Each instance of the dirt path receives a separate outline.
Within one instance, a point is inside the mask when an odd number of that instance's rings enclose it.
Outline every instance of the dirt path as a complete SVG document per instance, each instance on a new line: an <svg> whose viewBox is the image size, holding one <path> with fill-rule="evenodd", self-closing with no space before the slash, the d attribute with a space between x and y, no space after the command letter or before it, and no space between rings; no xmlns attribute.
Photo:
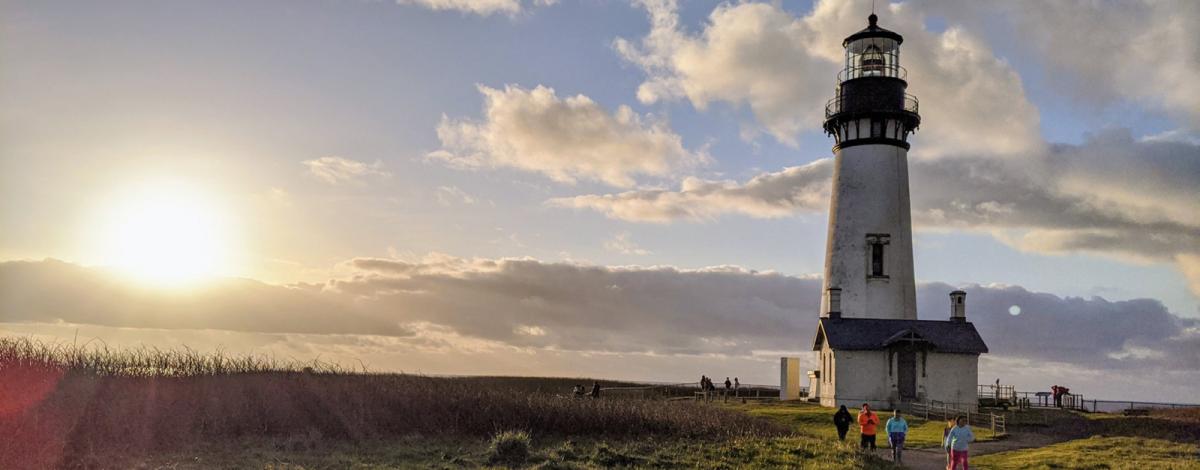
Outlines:
<svg viewBox="0 0 1200 470"><path fill-rule="evenodd" d="M971 444L971 456L982 455L1013 450L1042 447L1069 439L1066 435L1059 439L1052 435L1031 432L1018 432L1000 440L976 443ZM916 470L933 470L946 469L945 452L937 448L929 449L909 449L904 451L904 467ZM880 448L876 453L879 457L887 460L891 460L891 450Z"/></svg>

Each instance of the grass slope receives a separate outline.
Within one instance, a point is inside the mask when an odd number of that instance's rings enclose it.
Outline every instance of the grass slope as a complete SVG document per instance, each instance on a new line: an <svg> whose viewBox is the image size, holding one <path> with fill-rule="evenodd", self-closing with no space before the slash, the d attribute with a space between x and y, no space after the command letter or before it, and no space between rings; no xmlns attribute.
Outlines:
<svg viewBox="0 0 1200 470"><path fill-rule="evenodd" d="M1134 437L1106 437L1099 436L1065 442L1041 448L996 453L972 458L972 467L1002 469L1171 469L1200 469L1200 456L1196 445L1173 442L1165 440Z"/></svg>

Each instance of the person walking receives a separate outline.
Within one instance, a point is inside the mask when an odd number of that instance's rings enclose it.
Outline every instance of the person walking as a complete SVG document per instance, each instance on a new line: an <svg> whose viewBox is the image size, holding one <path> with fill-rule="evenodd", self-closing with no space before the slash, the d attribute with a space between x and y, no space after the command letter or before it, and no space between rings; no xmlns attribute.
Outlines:
<svg viewBox="0 0 1200 470"><path fill-rule="evenodd" d="M842 405L838 411L834 414L833 419L838 435L840 441L844 441L849 428L853 420L853 418L847 409L845 405Z"/></svg>
<svg viewBox="0 0 1200 470"><path fill-rule="evenodd" d="M961 465L962 470L969 470L968 459L968 447L969 443L974 441L974 436L964 415L956 417L956 426L948 432L946 437L943 443L943 447L949 450L950 462L946 470L954 470Z"/></svg>
<svg viewBox="0 0 1200 470"><path fill-rule="evenodd" d="M738 377L734 377L733 381L734 393L735 397L739 396L740 384Z"/></svg>
<svg viewBox="0 0 1200 470"><path fill-rule="evenodd" d="M892 450L893 462L898 465L902 463L902 453L906 436L908 429L908 425L906 421L898 412L898 410L893 410L893 416L886 422L885 429L888 434L888 440Z"/></svg>
<svg viewBox="0 0 1200 470"><path fill-rule="evenodd" d="M600 396L601 389L598 381L594 381L591 392L591 398L598 399Z"/></svg>
<svg viewBox="0 0 1200 470"><path fill-rule="evenodd" d="M943 431L943 443L945 442L950 431L955 427L956 423L956 419L952 419L947 420L947 421ZM951 463L949 448L944 448L947 469Z"/></svg>
<svg viewBox="0 0 1200 470"><path fill-rule="evenodd" d="M876 450L876 428L879 423L878 416L870 410L870 404L864 403L858 416L858 422L860 426L861 439L860 440L860 445L862 449L867 449L868 445L871 450Z"/></svg>

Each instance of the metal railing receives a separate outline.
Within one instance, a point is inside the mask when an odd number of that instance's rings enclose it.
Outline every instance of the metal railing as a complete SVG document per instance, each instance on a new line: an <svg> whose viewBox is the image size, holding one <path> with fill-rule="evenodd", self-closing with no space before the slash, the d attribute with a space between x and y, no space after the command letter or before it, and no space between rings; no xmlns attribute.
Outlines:
<svg viewBox="0 0 1200 470"><path fill-rule="evenodd" d="M839 72L837 76L837 80L839 84L848 80L866 77L884 77L897 78L903 80L907 80L907 72L904 67L897 65L860 65L846 67Z"/></svg>
<svg viewBox="0 0 1200 470"><path fill-rule="evenodd" d="M990 427L993 437L1007 433L1007 417L996 413L973 412L968 408L955 408L948 403L930 402L914 402L909 404L909 414L923 417L926 421L935 418L944 421L961 416L966 418L968 424L981 427Z"/></svg>
<svg viewBox="0 0 1200 470"><path fill-rule="evenodd" d="M848 111L868 111L865 109L858 109L846 110L846 96L838 96L828 101L825 110L825 118L827 119L837 114ZM919 114L919 101L915 96L905 93L903 101L902 110L906 112L910 112L915 114ZM880 111L889 111L885 109L877 109Z"/></svg>

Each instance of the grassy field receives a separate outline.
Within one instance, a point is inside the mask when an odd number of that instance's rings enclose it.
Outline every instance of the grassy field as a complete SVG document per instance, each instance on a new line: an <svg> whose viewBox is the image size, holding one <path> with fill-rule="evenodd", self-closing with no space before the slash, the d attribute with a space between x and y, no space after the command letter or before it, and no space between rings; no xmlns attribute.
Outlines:
<svg viewBox="0 0 1200 470"><path fill-rule="evenodd" d="M769 402L764 404L744 405L735 405L731 407L752 415L769 418L792 431L827 440L837 440L837 434L831 420L834 410L807 403L792 403ZM905 418L909 423L909 432L906 438L906 445L911 448L940 447L945 423L936 420L928 421L910 416ZM882 425L891 416L891 412L881 412L880 417L881 423L877 440L877 447L887 447L887 441ZM855 424L847 435L847 442L858 443L860 438L859 429ZM977 441L982 442L993 440L989 432L978 428L976 432ZM852 415L856 416L857 411L851 410Z"/></svg>
<svg viewBox="0 0 1200 470"><path fill-rule="evenodd" d="M176 452L153 455L135 464L144 468L200 469L217 468L441 468L448 469L481 468L587 469L621 467L681 468L774 468L887 470L896 468L879 459L863 455L850 446L835 445L802 436L774 438L738 438L714 441L665 438L630 439L550 438L533 440L528 457L518 462L497 462L485 441L408 437L390 441L316 444L313 448L291 448L277 441L246 442L237 452L230 452L230 446L211 446L190 452Z"/></svg>
<svg viewBox="0 0 1200 470"><path fill-rule="evenodd" d="M1003 469L1150 469L1200 469L1200 452L1196 445L1163 440L1134 437L1097 437L1078 439L1041 448L1012 451L980 456L972 459L972 467Z"/></svg>
<svg viewBox="0 0 1200 470"><path fill-rule="evenodd" d="M571 386L592 380L563 378L478 377L443 378L345 371L326 364L280 363L264 358L196 354L191 351L123 350L38 343L24 339L0 338L0 468L261 468L265 469L370 468L731 468L894 469L879 457L857 453L858 432L853 426L845 444L837 442L831 419L833 410L806 403L725 404L633 398L614 393L595 400L570 397ZM1100 419L1068 412L1053 412L1052 419L1037 419L1049 433L1111 436L1066 442L1055 447L977 457L980 466L995 468L1192 468L1200 429L1192 411L1183 410L1168 416ZM909 447L931 447L939 445L942 423L910 419ZM601 380L603 387L631 385ZM981 442L991 439L984 430L977 431Z"/></svg>
<svg viewBox="0 0 1200 470"><path fill-rule="evenodd" d="M477 377L441 378L394 374L353 373L321 364L280 364L267 359L196 354L189 351L126 350L42 344L23 339L0 338L0 459L4 468L365 468L513 466L517 467L588 468L621 465L675 467L795 466L805 468L889 468L880 461L819 438L792 431L778 422L714 404L618 398L578 399L569 396L570 387L584 379ZM498 453L490 437L509 433L532 436L519 444L521 459L496 461Z"/></svg>

